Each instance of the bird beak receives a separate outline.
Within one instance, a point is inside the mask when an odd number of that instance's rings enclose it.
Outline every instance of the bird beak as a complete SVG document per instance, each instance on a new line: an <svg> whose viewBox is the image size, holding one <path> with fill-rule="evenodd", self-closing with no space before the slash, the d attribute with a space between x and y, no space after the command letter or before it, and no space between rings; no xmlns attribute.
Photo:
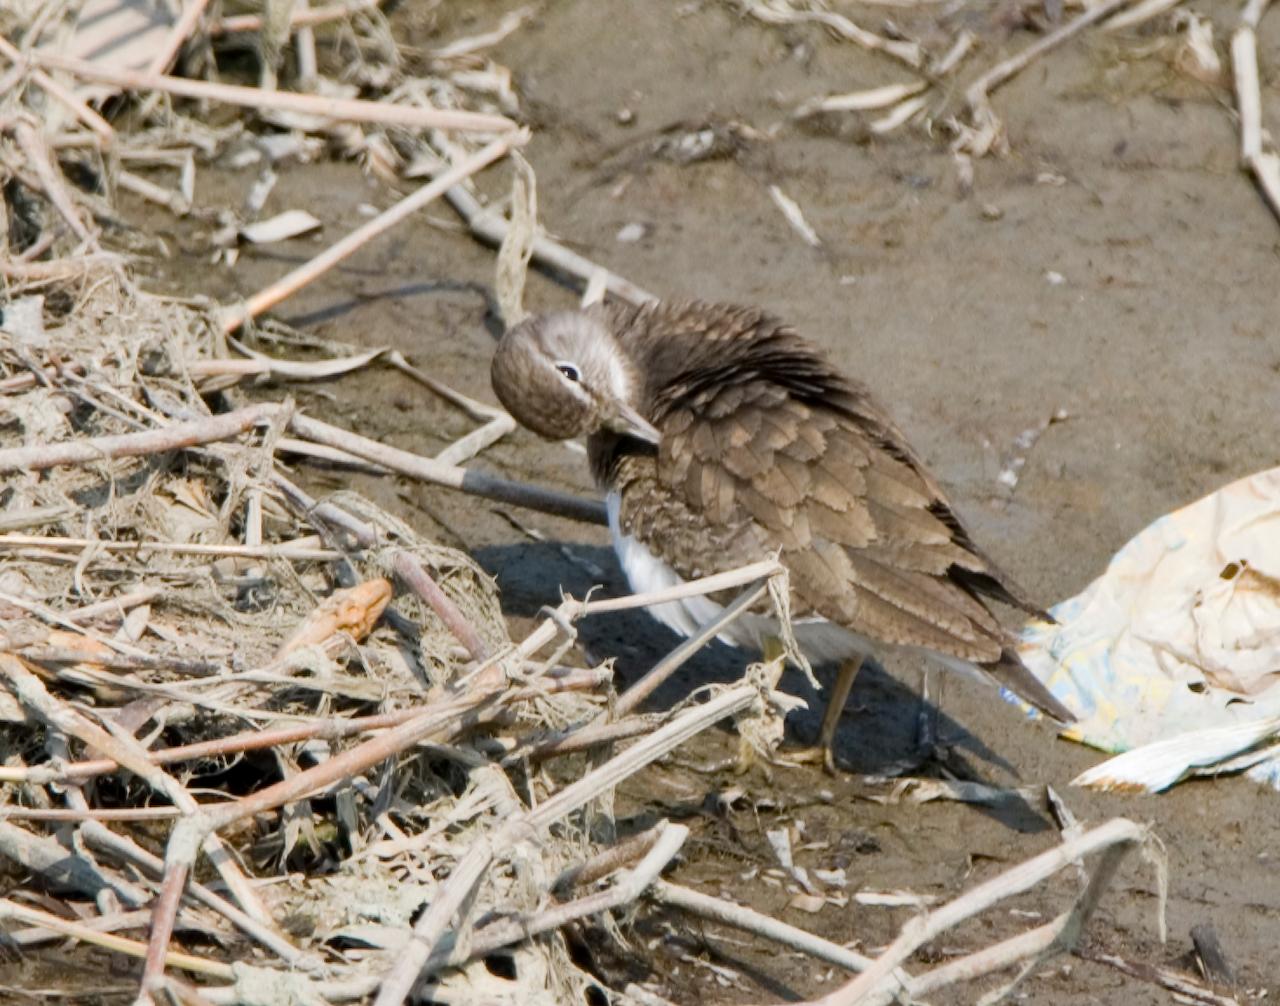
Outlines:
<svg viewBox="0 0 1280 1006"><path fill-rule="evenodd" d="M655 445L660 443L660 435L658 430L646 420L632 407L624 402L616 401L614 405L615 414L612 420L608 425L613 432L630 436L645 442Z"/></svg>

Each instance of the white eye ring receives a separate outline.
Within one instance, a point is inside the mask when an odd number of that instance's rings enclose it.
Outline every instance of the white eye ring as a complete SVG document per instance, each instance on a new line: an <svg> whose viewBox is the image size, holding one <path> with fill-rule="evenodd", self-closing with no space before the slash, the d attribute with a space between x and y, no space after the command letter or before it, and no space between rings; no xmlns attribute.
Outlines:
<svg viewBox="0 0 1280 1006"><path fill-rule="evenodd" d="M556 369L568 380L573 383L578 383L581 379L580 371L576 365L567 361L557 361L555 364Z"/></svg>

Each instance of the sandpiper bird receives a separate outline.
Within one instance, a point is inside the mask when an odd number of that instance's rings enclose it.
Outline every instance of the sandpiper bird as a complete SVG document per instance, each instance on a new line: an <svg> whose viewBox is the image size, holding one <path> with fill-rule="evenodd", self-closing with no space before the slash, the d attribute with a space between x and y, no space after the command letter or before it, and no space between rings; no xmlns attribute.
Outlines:
<svg viewBox="0 0 1280 1006"><path fill-rule="evenodd" d="M606 494L613 545L633 591L644 592L727 570L777 554L789 572L796 640L809 661L841 663L813 753L832 769L832 740L860 662L883 644L920 650L946 665L984 674L1063 723L1075 719L1018 660L1009 635L982 601L986 597L1042 615L975 545L933 476L865 385L838 372L816 347L782 322L759 310L696 302L635 307L612 304L530 317L505 333L492 362L491 379L496 395L519 422L548 439L567 439L586 434L592 471ZM707 597L655 605L651 613L680 634L691 635L723 609ZM742 647L764 649L777 632L777 622L761 613L732 623L721 638Z"/></svg>

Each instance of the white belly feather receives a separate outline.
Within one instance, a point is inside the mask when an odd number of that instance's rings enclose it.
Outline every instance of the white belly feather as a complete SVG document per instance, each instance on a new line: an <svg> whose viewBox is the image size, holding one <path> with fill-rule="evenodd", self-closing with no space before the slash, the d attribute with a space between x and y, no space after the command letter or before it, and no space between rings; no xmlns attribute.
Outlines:
<svg viewBox="0 0 1280 1006"><path fill-rule="evenodd" d="M636 538L622 533L620 526L620 496L610 492L606 498L607 515L613 546L633 592L639 594L670 588L686 582L670 566L652 553ZM856 656L867 656L875 651L874 645L864 638L819 617L796 619L793 626L797 641L808 659L815 664L846 660ZM703 595L649 606L647 611L677 634L688 637L713 620L723 611L723 607ZM763 639L777 635L778 621L768 616L746 613L735 620L717 637L725 643L742 648L760 650Z"/></svg>

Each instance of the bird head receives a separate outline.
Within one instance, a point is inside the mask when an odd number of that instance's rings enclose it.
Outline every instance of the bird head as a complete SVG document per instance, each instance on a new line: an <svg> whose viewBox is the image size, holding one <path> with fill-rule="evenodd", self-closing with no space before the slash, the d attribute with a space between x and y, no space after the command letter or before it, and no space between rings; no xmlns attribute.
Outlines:
<svg viewBox="0 0 1280 1006"><path fill-rule="evenodd" d="M639 383L633 366L603 317L593 311L567 311L531 316L509 330L500 341L491 365L491 382L498 399L518 422L547 439L561 440L608 431L657 445L660 433L638 412L634 400Z"/></svg>

